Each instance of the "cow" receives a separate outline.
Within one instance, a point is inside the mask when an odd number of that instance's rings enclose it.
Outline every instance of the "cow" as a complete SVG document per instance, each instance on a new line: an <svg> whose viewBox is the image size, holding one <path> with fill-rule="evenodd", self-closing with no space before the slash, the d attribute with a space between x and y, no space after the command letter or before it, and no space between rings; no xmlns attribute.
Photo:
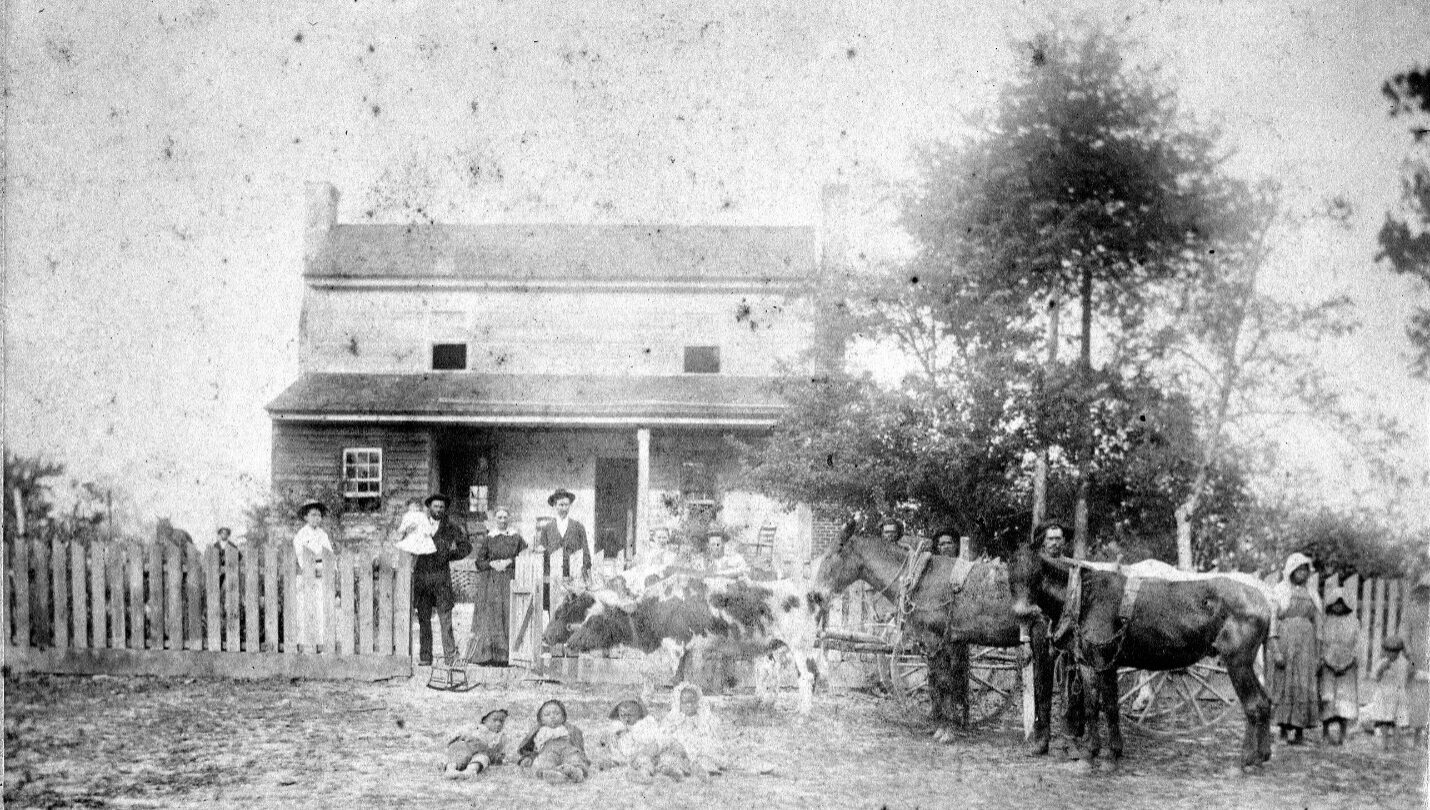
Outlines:
<svg viewBox="0 0 1430 810"><path fill-rule="evenodd" d="M787 651L798 674L798 711L803 716L811 712L814 680L823 667L817 649L819 599L791 579L757 583L746 578L702 577L685 573L679 573L653 581L649 574L635 577L640 585L610 584L571 593L553 612L543 640L548 644L565 644L568 650L579 653L625 646L645 652L648 664L674 660L677 682L683 678L687 654L694 647L707 646L743 657L764 657L763 665L773 666L773 653ZM762 701L773 701L773 694L766 693L772 679L766 671L756 678ZM648 671L646 690L654 688Z"/></svg>

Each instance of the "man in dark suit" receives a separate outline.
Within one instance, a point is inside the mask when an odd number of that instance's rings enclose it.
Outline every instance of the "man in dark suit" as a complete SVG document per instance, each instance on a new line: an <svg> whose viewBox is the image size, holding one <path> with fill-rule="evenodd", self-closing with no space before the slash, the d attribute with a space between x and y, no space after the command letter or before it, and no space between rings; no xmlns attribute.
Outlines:
<svg viewBox="0 0 1430 810"><path fill-rule="evenodd" d="M583 575L591 569L591 552L588 547L585 528L579 521L570 518L569 513L576 496L566 489L557 489L548 499L548 505L554 507L557 513L556 519L544 525L536 538L536 552L548 552L561 548L569 555L580 551L584 554L582 568ZM563 570L562 574L570 576L569 570Z"/></svg>
<svg viewBox="0 0 1430 810"><path fill-rule="evenodd" d="M413 567L412 597L419 627L419 665L428 666L432 664L432 613L436 611L441 629L444 659L451 660L459 653L452 625L452 613L455 601L449 566L452 562L468 557L472 551L472 546L463 529L454 522L445 518L451 498L442 494L433 494L425 500L428 516L439 524L433 535L434 553L416 556Z"/></svg>

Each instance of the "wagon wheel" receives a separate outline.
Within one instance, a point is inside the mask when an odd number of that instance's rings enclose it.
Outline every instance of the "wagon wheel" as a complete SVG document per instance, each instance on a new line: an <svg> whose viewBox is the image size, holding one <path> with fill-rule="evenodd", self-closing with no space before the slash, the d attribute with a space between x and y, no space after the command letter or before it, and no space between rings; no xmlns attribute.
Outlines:
<svg viewBox="0 0 1430 810"><path fill-rule="evenodd" d="M1148 733L1160 736L1170 736L1216 725L1229 715L1238 702L1222 667L1206 662L1200 662L1184 669L1163 671L1121 670L1119 674L1119 705L1121 716Z"/></svg>
<svg viewBox="0 0 1430 810"><path fill-rule="evenodd" d="M1016 654L994 648L972 647L970 653L969 694L970 723L981 723L1001 715L1010 702L1016 702L1021 689L1019 668ZM926 712L930 710L928 661L917 647L896 645L890 654L880 657L880 680L893 697L911 711Z"/></svg>

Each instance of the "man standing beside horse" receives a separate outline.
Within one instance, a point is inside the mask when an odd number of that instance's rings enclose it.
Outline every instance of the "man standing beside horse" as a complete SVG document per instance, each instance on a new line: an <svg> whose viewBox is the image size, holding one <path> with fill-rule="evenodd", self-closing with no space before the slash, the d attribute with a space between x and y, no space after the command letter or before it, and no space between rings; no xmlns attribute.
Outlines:
<svg viewBox="0 0 1430 810"><path fill-rule="evenodd" d="M444 660L452 660L457 654L457 645L452 625L452 616L455 600L450 571L450 563L468 557L472 551L472 546L463 529L446 517L450 498L443 494L432 494L424 502L429 517L439 525L432 536L435 553L417 556L414 561L412 576L412 597L419 627L419 666L432 665L433 639L431 622L435 610L441 630Z"/></svg>

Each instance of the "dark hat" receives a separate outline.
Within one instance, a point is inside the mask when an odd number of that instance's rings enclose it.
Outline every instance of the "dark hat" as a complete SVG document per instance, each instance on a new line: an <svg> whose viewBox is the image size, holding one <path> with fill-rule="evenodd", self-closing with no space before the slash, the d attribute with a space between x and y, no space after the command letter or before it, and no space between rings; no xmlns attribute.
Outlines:
<svg viewBox="0 0 1430 810"><path fill-rule="evenodd" d="M576 500L576 496L571 492L563 488L558 488L549 496L547 501L549 506L554 506L557 501L563 498L568 499L573 502Z"/></svg>
<svg viewBox="0 0 1430 810"><path fill-rule="evenodd" d="M485 713L480 719L480 723L484 723L491 717L498 714L502 715L503 719L509 717L509 713L506 709L498 708Z"/></svg>
<svg viewBox="0 0 1430 810"><path fill-rule="evenodd" d="M328 513L328 507L320 500L313 499L305 502L298 507L297 514L300 519L305 518L308 512L314 509L318 509L325 518Z"/></svg>
<svg viewBox="0 0 1430 810"><path fill-rule="evenodd" d="M440 501L450 506L451 499L448 495L441 493L435 493L428 496L424 501L424 506L430 506L435 501Z"/></svg>
<svg viewBox="0 0 1430 810"><path fill-rule="evenodd" d="M1381 646L1384 651L1403 651L1405 646L1403 640L1397 635L1390 635L1384 639Z"/></svg>

